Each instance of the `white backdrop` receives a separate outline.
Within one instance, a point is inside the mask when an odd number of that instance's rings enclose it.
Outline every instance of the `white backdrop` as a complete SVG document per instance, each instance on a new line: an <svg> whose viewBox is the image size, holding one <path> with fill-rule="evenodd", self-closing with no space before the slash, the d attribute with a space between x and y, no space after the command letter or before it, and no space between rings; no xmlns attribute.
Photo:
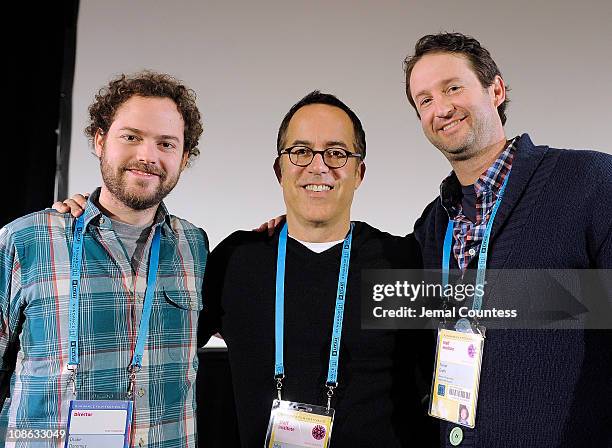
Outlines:
<svg viewBox="0 0 612 448"><path fill-rule="evenodd" d="M558 147L593 148L612 153L609 141L612 61L610 56L612 5L610 1L527 0L421 1L225 1L82 0L79 13L69 185L70 193L92 191L100 182L99 169L82 131L94 93L114 75L148 68L173 74L196 91L205 129L200 145L202 153L195 165L184 173L177 187L166 201L170 211L206 229L212 246L236 229L251 228L283 211L282 196L272 170L278 125L291 105L315 88L335 94L357 112L365 127L368 147L366 178L355 198L352 217L396 234L408 234L425 205L436 196L441 179L450 171L445 158L425 140L416 116L405 96L402 62L420 36L441 31L458 31L475 36L490 50L511 89L506 129L509 136L529 131L534 142Z"/></svg>
<svg viewBox="0 0 612 448"><path fill-rule="evenodd" d="M445 158L425 140L415 115L404 94L402 62L420 36L441 30L458 31L473 35L491 51L512 89L506 129L509 136L529 131L534 142L562 147L594 148L610 152L609 131L612 114L610 99L612 1L575 1L566 0L497 2L491 1L387 1L365 2L343 1L156 1L82 0L80 9L73 105L73 128L69 183L69 192L90 191L100 183L99 169L82 131L94 93L115 74L149 68L174 74L197 92L205 128L200 144L201 156L166 201L171 211L206 229L213 246L235 229L250 228L283 211L282 197L272 170L277 129L284 114L300 97L317 88L337 95L358 113L365 127L368 147L366 180L355 197L352 217L397 234L408 233L425 205L436 196L440 180L450 171Z"/></svg>

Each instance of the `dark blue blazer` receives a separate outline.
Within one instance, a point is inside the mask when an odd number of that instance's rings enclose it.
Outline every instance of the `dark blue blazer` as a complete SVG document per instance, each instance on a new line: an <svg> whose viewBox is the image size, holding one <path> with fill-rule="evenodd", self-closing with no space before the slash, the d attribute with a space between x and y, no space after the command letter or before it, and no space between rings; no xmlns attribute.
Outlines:
<svg viewBox="0 0 612 448"><path fill-rule="evenodd" d="M503 447L612 446L612 330L489 330L485 342L475 430L463 428L464 439L460 446ZM612 156L601 152L564 150L534 145L528 135L520 136L507 190L493 226L487 269L574 269L593 268L612 269ZM428 205L415 225L415 234L422 250L425 268L440 269L444 237L449 217L438 198ZM456 425L440 421L442 446L450 446L449 433ZM475 259L468 268L476 268Z"/></svg>

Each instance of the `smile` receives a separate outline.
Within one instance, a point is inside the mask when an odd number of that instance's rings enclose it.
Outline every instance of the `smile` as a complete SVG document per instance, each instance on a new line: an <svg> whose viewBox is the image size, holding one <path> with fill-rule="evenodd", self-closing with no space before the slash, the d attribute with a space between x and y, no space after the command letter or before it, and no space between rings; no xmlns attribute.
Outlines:
<svg viewBox="0 0 612 448"><path fill-rule="evenodd" d="M328 191L333 189L334 188L328 185L316 184L309 184L304 187L304 188L309 191L313 191L317 192Z"/></svg>
<svg viewBox="0 0 612 448"><path fill-rule="evenodd" d="M139 170L132 169L127 171L138 176L147 177L156 177L157 175L153 173L141 171Z"/></svg>
<svg viewBox="0 0 612 448"><path fill-rule="evenodd" d="M456 120L453 121L449 123L440 129L440 130L445 131L447 131L455 127L456 126L466 118L467 117L463 117L463 118Z"/></svg>

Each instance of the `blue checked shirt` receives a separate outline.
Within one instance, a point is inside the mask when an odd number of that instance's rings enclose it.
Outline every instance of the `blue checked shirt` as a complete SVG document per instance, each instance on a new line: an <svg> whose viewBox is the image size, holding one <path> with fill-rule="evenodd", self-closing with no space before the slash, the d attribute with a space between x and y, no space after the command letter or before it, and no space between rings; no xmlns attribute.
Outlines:
<svg viewBox="0 0 612 448"><path fill-rule="evenodd" d="M75 218L46 209L21 218L0 229L0 352L2 359L0 374L0 391L11 391L0 412L0 428L46 429L66 429L69 401L75 399L68 369L68 315L71 250ZM204 231L183 220L170 215L161 203L144 252L148 255L155 226L162 226L159 268L142 369L135 377L132 446L165 447L196 447L195 383L198 364L196 340L198 315L202 307L202 287L208 247ZM81 277L79 329L79 368L77 378L77 399L92 393L125 394L129 385L128 370L134 351L146 287L148 260L143 260L135 273L123 247L112 229L111 221L103 215L90 199L85 210L84 251ZM63 446L62 442L19 443L15 446ZM6 446L16 445L7 438Z"/></svg>
<svg viewBox="0 0 612 448"><path fill-rule="evenodd" d="M488 220L502 185L512 165L515 151L515 138L506 147L495 162L477 180L474 185L476 196L476 223L469 220L463 212L461 203L462 197L461 186L454 172L449 175L442 183L440 188L442 203L448 214L450 219L454 220L453 229L453 254L459 268L464 271L472 260L478 253L486 228Z"/></svg>

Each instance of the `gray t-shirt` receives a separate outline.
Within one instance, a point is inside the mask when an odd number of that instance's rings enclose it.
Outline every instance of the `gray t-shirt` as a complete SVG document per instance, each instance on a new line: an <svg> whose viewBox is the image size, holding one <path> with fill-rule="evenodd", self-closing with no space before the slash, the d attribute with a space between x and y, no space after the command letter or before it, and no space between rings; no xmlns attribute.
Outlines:
<svg viewBox="0 0 612 448"><path fill-rule="evenodd" d="M133 271L136 272L141 261L147 262L146 258L143 261L143 254L147 259L149 254L144 254L144 252L151 229L152 225L152 222L142 226L132 225L111 219L113 229L124 248L130 261Z"/></svg>

